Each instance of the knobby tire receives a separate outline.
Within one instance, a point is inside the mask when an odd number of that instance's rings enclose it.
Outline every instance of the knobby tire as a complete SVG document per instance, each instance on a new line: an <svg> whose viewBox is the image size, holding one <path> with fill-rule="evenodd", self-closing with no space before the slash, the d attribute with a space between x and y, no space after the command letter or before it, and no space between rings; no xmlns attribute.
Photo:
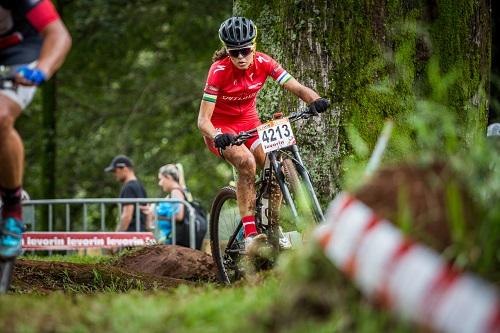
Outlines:
<svg viewBox="0 0 500 333"><path fill-rule="evenodd" d="M293 201L301 218L305 218L312 217L318 223L318 219L313 208L312 198L310 194L306 189L303 184L302 178L298 171L296 166L292 159L284 159L282 162L282 167L286 182L288 183L290 191L291 192Z"/></svg>
<svg viewBox="0 0 500 333"><path fill-rule="evenodd" d="M230 258L225 251L226 247L222 242L220 238L221 221L226 217L221 215L225 213L225 209L234 203L237 210L236 192L235 188L228 186L221 189L216 196L211 209L210 222L210 237L212 256L218 271L220 281L224 283L229 284L241 278L243 274L238 265L241 255L234 253ZM235 232L240 222L239 211L238 214L237 221L232 221L236 223L234 228L231 232L231 225L228 229L227 236L232 236ZM234 242L233 247L236 252L238 244ZM235 215L233 219L237 219Z"/></svg>
<svg viewBox="0 0 500 333"><path fill-rule="evenodd" d="M7 293L10 287L13 272L15 260L15 258L11 259L0 259L0 294L4 294Z"/></svg>

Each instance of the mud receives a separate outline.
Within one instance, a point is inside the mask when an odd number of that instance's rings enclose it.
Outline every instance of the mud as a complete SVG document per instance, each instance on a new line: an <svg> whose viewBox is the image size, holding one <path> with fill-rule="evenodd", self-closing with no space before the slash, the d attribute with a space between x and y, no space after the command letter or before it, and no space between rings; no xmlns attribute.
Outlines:
<svg viewBox="0 0 500 333"><path fill-rule="evenodd" d="M385 218L393 223L401 225L407 223L411 232L412 238L432 247L441 252L453 243L450 214L460 214L463 218L465 227L470 226L478 214L471 199L460 182L458 177L452 173L445 163L436 162L430 165L424 166L403 164L382 169L369 181L353 195L373 209L379 217ZM453 208L451 198L458 200L461 204ZM453 209L460 210L452 212Z"/></svg>
<svg viewBox="0 0 500 333"><path fill-rule="evenodd" d="M193 285L216 280L216 269L211 256L203 252L182 247L160 245L137 249L121 256L104 264L80 264L64 262L34 261L35 260L18 259L15 266L11 289L16 292L25 293L48 293L56 291L89 293L106 291L121 292L132 290L148 290L169 289L184 284Z"/></svg>
<svg viewBox="0 0 500 333"><path fill-rule="evenodd" d="M168 277L192 281L215 281L217 273L216 267L211 256L203 252L180 246L169 246L161 245L141 249L130 254L122 257L115 263L116 267L129 271L140 273L146 273L155 276Z"/></svg>

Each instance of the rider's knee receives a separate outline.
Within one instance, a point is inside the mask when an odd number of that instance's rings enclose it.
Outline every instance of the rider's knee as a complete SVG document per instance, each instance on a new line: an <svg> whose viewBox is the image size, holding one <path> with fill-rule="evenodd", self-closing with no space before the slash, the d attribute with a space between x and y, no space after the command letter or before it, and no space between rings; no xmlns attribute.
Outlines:
<svg viewBox="0 0 500 333"><path fill-rule="evenodd" d="M248 154L240 159L239 164L237 169L238 169L240 175L255 176L256 172L256 162L254 157L250 154Z"/></svg>
<svg viewBox="0 0 500 333"><path fill-rule="evenodd" d="M15 112L12 111L9 107L4 105L0 105L0 133L4 133L3 132L13 128L16 117Z"/></svg>

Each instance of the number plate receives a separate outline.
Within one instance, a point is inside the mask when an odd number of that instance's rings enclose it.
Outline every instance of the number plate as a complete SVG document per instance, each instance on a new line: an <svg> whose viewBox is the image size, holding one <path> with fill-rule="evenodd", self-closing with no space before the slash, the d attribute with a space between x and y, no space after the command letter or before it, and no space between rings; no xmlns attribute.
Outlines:
<svg viewBox="0 0 500 333"><path fill-rule="evenodd" d="M273 120L267 123L261 125L257 127L258 135L262 143L263 148L266 153L296 144L296 140L292 131L291 125L288 118L280 118L282 119Z"/></svg>

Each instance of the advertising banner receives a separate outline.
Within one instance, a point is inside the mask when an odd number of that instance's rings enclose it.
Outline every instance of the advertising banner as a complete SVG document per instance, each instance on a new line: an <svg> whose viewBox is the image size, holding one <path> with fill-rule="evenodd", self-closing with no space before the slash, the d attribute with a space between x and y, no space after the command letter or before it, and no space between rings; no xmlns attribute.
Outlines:
<svg viewBox="0 0 500 333"><path fill-rule="evenodd" d="M22 246L24 250L71 250L95 248L112 248L119 247L142 246L151 245L156 243L154 235L150 232L24 232L22 240Z"/></svg>

